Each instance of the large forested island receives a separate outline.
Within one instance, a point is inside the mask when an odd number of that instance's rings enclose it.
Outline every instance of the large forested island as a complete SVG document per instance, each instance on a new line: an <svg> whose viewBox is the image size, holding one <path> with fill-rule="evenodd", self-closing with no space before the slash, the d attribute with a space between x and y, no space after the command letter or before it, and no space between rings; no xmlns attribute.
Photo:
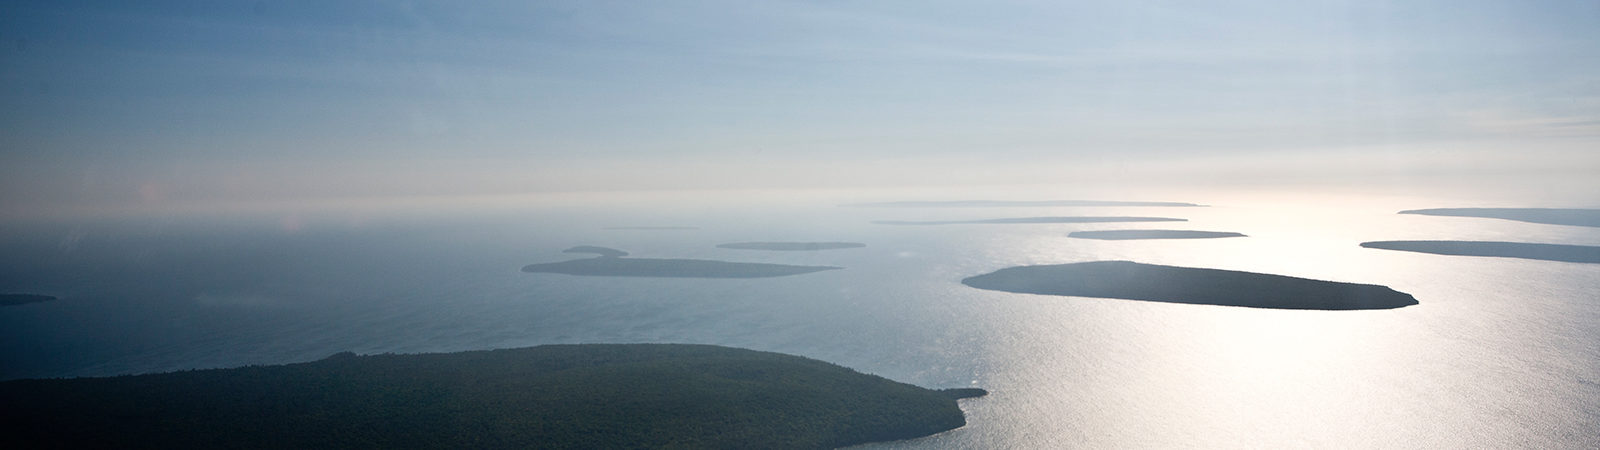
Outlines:
<svg viewBox="0 0 1600 450"><path fill-rule="evenodd" d="M1067 296L1111 298L1176 303L1252 307L1257 308L1334 310L1389 309L1419 304L1411 295L1384 286L1327 281L1249 272L1156 265L1122 261L1100 261L1068 264L1012 267L964 279L962 283L975 288L1021 293Z"/></svg>
<svg viewBox="0 0 1600 450"><path fill-rule="evenodd" d="M864 374L837 365L791 355L703 345L647 344L590 344L437 354L357 356L348 352L310 363L99 378L8 381L0 384L0 417L8 431L0 434L0 448L824 448L923 436L963 426L966 422L954 399L983 394L975 389L935 391Z"/></svg>

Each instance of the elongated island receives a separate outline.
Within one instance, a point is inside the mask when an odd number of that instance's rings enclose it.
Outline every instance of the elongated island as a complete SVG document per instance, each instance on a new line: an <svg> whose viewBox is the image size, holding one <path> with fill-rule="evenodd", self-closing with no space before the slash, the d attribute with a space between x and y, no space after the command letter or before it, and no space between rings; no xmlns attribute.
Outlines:
<svg viewBox="0 0 1600 450"><path fill-rule="evenodd" d="M550 273L585 276L660 277L676 278L764 278L797 275L842 268L833 266L806 266L764 263L731 262L727 261L692 259L629 258L627 252L610 248L584 245L567 249L563 253L584 253L600 255L593 258L525 265L520 271L531 273Z"/></svg>
<svg viewBox="0 0 1600 450"><path fill-rule="evenodd" d="M1179 218L1155 217L1098 216L1097 216L1059 216L1055 217L1028 217L968 220L918 221L892 220L880 220L871 223L882 225L955 225L978 224L1075 224L1098 223L1139 222L1180 222L1188 220Z"/></svg>
<svg viewBox="0 0 1600 450"><path fill-rule="evenodd" d="M1488 241L1443 241L1378 241L1361 243L1360 247L1443 255L1497 257L1594 264L1600 263L1600 246Z"/></svg>
<svg viewBox="0 0 1600 450"><path fill-rule="evenodd" d="M984 394L976 389L931 390L792 355L704 345L658 344L585 344L437 354L338 355L308 363L113 377L0 382L0 416L9 431L0 435L2 448L803 448L827 448L924 436L963 426L966 421L955 399Z"/></svg>
<svg viewBox="0 0 1600 450"><path fill-rule="evenodd" d="M1600 209L1552 208L1435 208L1399 211L1399 214L1408 214L1438 216L1489 218L1544 224L1595 227L1600 227Z"/></svg>
<svg viewBox="0 0 1600 450"><path fill-rule="evenodd" d="M866 244L850 242L738 242L738 243L717 244L717 248L747 250L784 251L814 251L859 248L865 247Z"/></svg>
<svg viewBox="0 0 1600 450"><path fill-rule="evenodd" d="M1238 237L1248 237L1243 234L1234 232L1199 231L1195 230L1092 230L1072 232L1067 237L1085 239L1110 240L1146 240L1169 239L1208 239Z"/></svg>
<svg viewBox="0 0 1600 450"><path fill-rule="evenodd" d="M1182 202L1146 201L1065 200L1026 201L984 200L957 200L955 201L898 201L845 204L839 206L848 207L923 208L982 208L1005 207L1202 207L1206 205Z"/></svg>
<svg viewBox="0 0 1600 450"><path fill-rule="evenodd" d="M964 279L962 283L973 288L1019 293L1065 296L1110 298L1159 302L1281 309L1330 310L1392 309L1419 304L1413 296L1384 286L1327 281L1277 275L1237 271L1144 264L1126 261L1098 261L1079 263L1012 267Z"/></svg>

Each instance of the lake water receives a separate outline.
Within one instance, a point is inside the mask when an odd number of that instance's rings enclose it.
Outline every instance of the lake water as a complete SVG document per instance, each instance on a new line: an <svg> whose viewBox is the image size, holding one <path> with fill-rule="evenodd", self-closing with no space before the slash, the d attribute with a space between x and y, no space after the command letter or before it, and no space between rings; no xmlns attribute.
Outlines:
<svg viewBox="0 0 1600 450"><path fill-rule="evenodd" d="M10 224L0 238L0 291L56 295L57 301L0 308L0 379L105 375L309 361L338 352L439 352L568 343L667 342L715 344L803 355L925 387L983 387L990 396L962 401L968 426L919 440L867 445L871 448L1474 447L1595 448L1600 442L1600 264L1435 255L1359 248L1363 241L1446 239L1600 245L1600 228L1394 214L1403 209L1460 206L1591 206L1595 205L1475 204L1409 197L1254 195L1172 192L1148 200L1203 203L1211 207L841 208L838 203L909 198L819 194L723 198L652 196L603 198L509 199L470 205L438 204L383 208L311 207ZM1112 260L1249 271L1388 286L1416 296L1420 305L1376 311L1275 310L1004 293L963 287L960 279L1010 266ZM522 265L586 257L560 252L577 244L618 248L638 257L686 258L846 267L798 276L756 279L613 278L521 273ZM904 226L874 225L873 220L954 220L1073 215L1179 217L1189 222ZM1066 238L1072 230L1181 229L1243 232L1247 238L1111 241ZM841 241L866 243L865 248L793 253L723 249L718 244L751 241ZM957 193L933 200L993 198ZM1035 193L1043 199L1086 197ZM675 226L695 229L613 229Z"/></svg>

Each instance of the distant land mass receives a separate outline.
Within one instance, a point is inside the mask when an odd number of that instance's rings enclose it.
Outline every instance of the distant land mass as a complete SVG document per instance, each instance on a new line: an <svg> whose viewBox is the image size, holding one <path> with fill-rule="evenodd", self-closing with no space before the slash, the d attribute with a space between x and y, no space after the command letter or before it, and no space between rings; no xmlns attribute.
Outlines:
<svg viewBox="0 0 1600 450"><path fill-rule="evenodd" d="M1411 214L1437 216L1492 218L1534 223L1592 227L1600 227L1600 209L1521 208L1437 208L1400 211L1399 214Z"/></svg>
<svg viewBox="0 0 1600 450"><path fill-rule="evenodd" d="M620 250L593 246L578 246L563 251L569 253L592 253L602 255L594 258L573 260L553 263L531 264L523 267L521 271L532 273L552 273L587 276L669 277L682 278L758 278L796 275L842 268L831 266L803 266L776 264L732 262L712 260L680 259L623 258L629 253Z"/></svg>
<svg viewBox="0 0 1600 450"><path fill-rule="evenodd" d="M1192 203L1173 202L1125 201L1065 200L1043 201L1005 201L983 200L968 200L964 201L900 201L860 203L839 205L843 207L901 207L905 208L944 207L1095 207L1099 206L1112 207L1201 207L1206 206Z"/></svg>
<svg viewBox="0 0 1600 450"><path fill-rule="evenodd" d="M811 251L856 248L863 248L866 244L849 242L741 242L716 245L719 248L753 250L784 251Z"/></svg>
<svg viewBox="0 0 1600 450"><path fill-rule="evenodd" d="M617 227L606 227L605 230L698 230L698 227L680 226L621 226Z"/></svg>
<svg viewBox="0 0 1600 450"><path fill-rule="evenodd" d="M1101 230L1097 231L1079 231L1069 233L1067 237L1087 239L1112 240L1175 239L1206 239L1215 238L1248 237L1244 234L1232 232L1198 231L1190 230Z"/></svg>
<svg viewBox="0 0 1600 450"><path fill-rule="evenodd" d="M1257 308L1314 310L1345 310L1390 309L1419 304L1413 296L1384 286L1336 282L1248 272L1144 264L1125 261L1100 261L1079 263L1012 267L962 280L965 285L981 289L1033 294L1124 299L1176 303L1250 307Z"/></svg>
<svg viewBox="0 0 1600 450"><path fill-rule="evenodd" d="M892 220L871 222L875 224L888 225L941 225L964 224L1049 224L1072 223L1103 223L1126 222L1165 222L1184 221L1188 219L1153 217L1077 216L1075 217L1036 217L969 220L937 221L904 221Z"/></svg>
<svg viewBox="0 0 1600 450"><path fill-rule="evenodd" d="M56 300L56 297L46 295L26 294L0 294L0 306L12 306Z"/></svg>
<svg viewBox="0 0 1600 450"><path fill-rule="evenodd" d="M576 253L580 254L585 253L598 255L602 257L621 257L626 256L630 253L623 251L605 247L584 245L570 248L563 250L563 253Z"/></svg>
<svg viewBox="0 0 1600 450"><path fill-rule="evenodd" d="M1376 241L1360 243L1360 247L1446 255L1500 257L1580 263L1600 263L1600 247L1575 245L1482 241Z"/></svg>
<svg viewBox="0 0 1600 450"><path fill-rule="evenodd" d="M0 434L0 448L677 448L828 448L921 437L966 425L955 399L983 394L981 389L931 390L792 355L705 345L659 344L584 344L452 353L360 356L346 352L316 362L99 378L0 381L0 417L8 431Z"/></svg>

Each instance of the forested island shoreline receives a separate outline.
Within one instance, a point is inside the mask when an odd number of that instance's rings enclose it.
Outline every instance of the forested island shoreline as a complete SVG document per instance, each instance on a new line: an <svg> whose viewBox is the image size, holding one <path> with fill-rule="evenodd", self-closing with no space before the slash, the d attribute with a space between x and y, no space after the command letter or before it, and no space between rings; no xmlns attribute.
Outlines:
<svg viewBox="0 0 1600 450"><path fill-rule="evenodd" d="M982 389L929 390L804 357L717 346L676 344L580 344L452 353L361 356L346 352L316 362L97 378L0 381L0 417L12 431L0 435L0 447L9 448L725 448L828 448L925 436L966 425L955 399L983 395Z"/></svg>
<svg viewBox="0 0 1600 450"><path fill-rule="evenodd" d="M1173 303L1278 309L1333 310L1392 309L1419 304L1415 297L1385 286L1328 281L1250 272L1145 264L1127 261L1096 261L1053 265L1017 266L963 279L961 284L980 289L1019 293L1062 296L1108 298Z"/></svg>

